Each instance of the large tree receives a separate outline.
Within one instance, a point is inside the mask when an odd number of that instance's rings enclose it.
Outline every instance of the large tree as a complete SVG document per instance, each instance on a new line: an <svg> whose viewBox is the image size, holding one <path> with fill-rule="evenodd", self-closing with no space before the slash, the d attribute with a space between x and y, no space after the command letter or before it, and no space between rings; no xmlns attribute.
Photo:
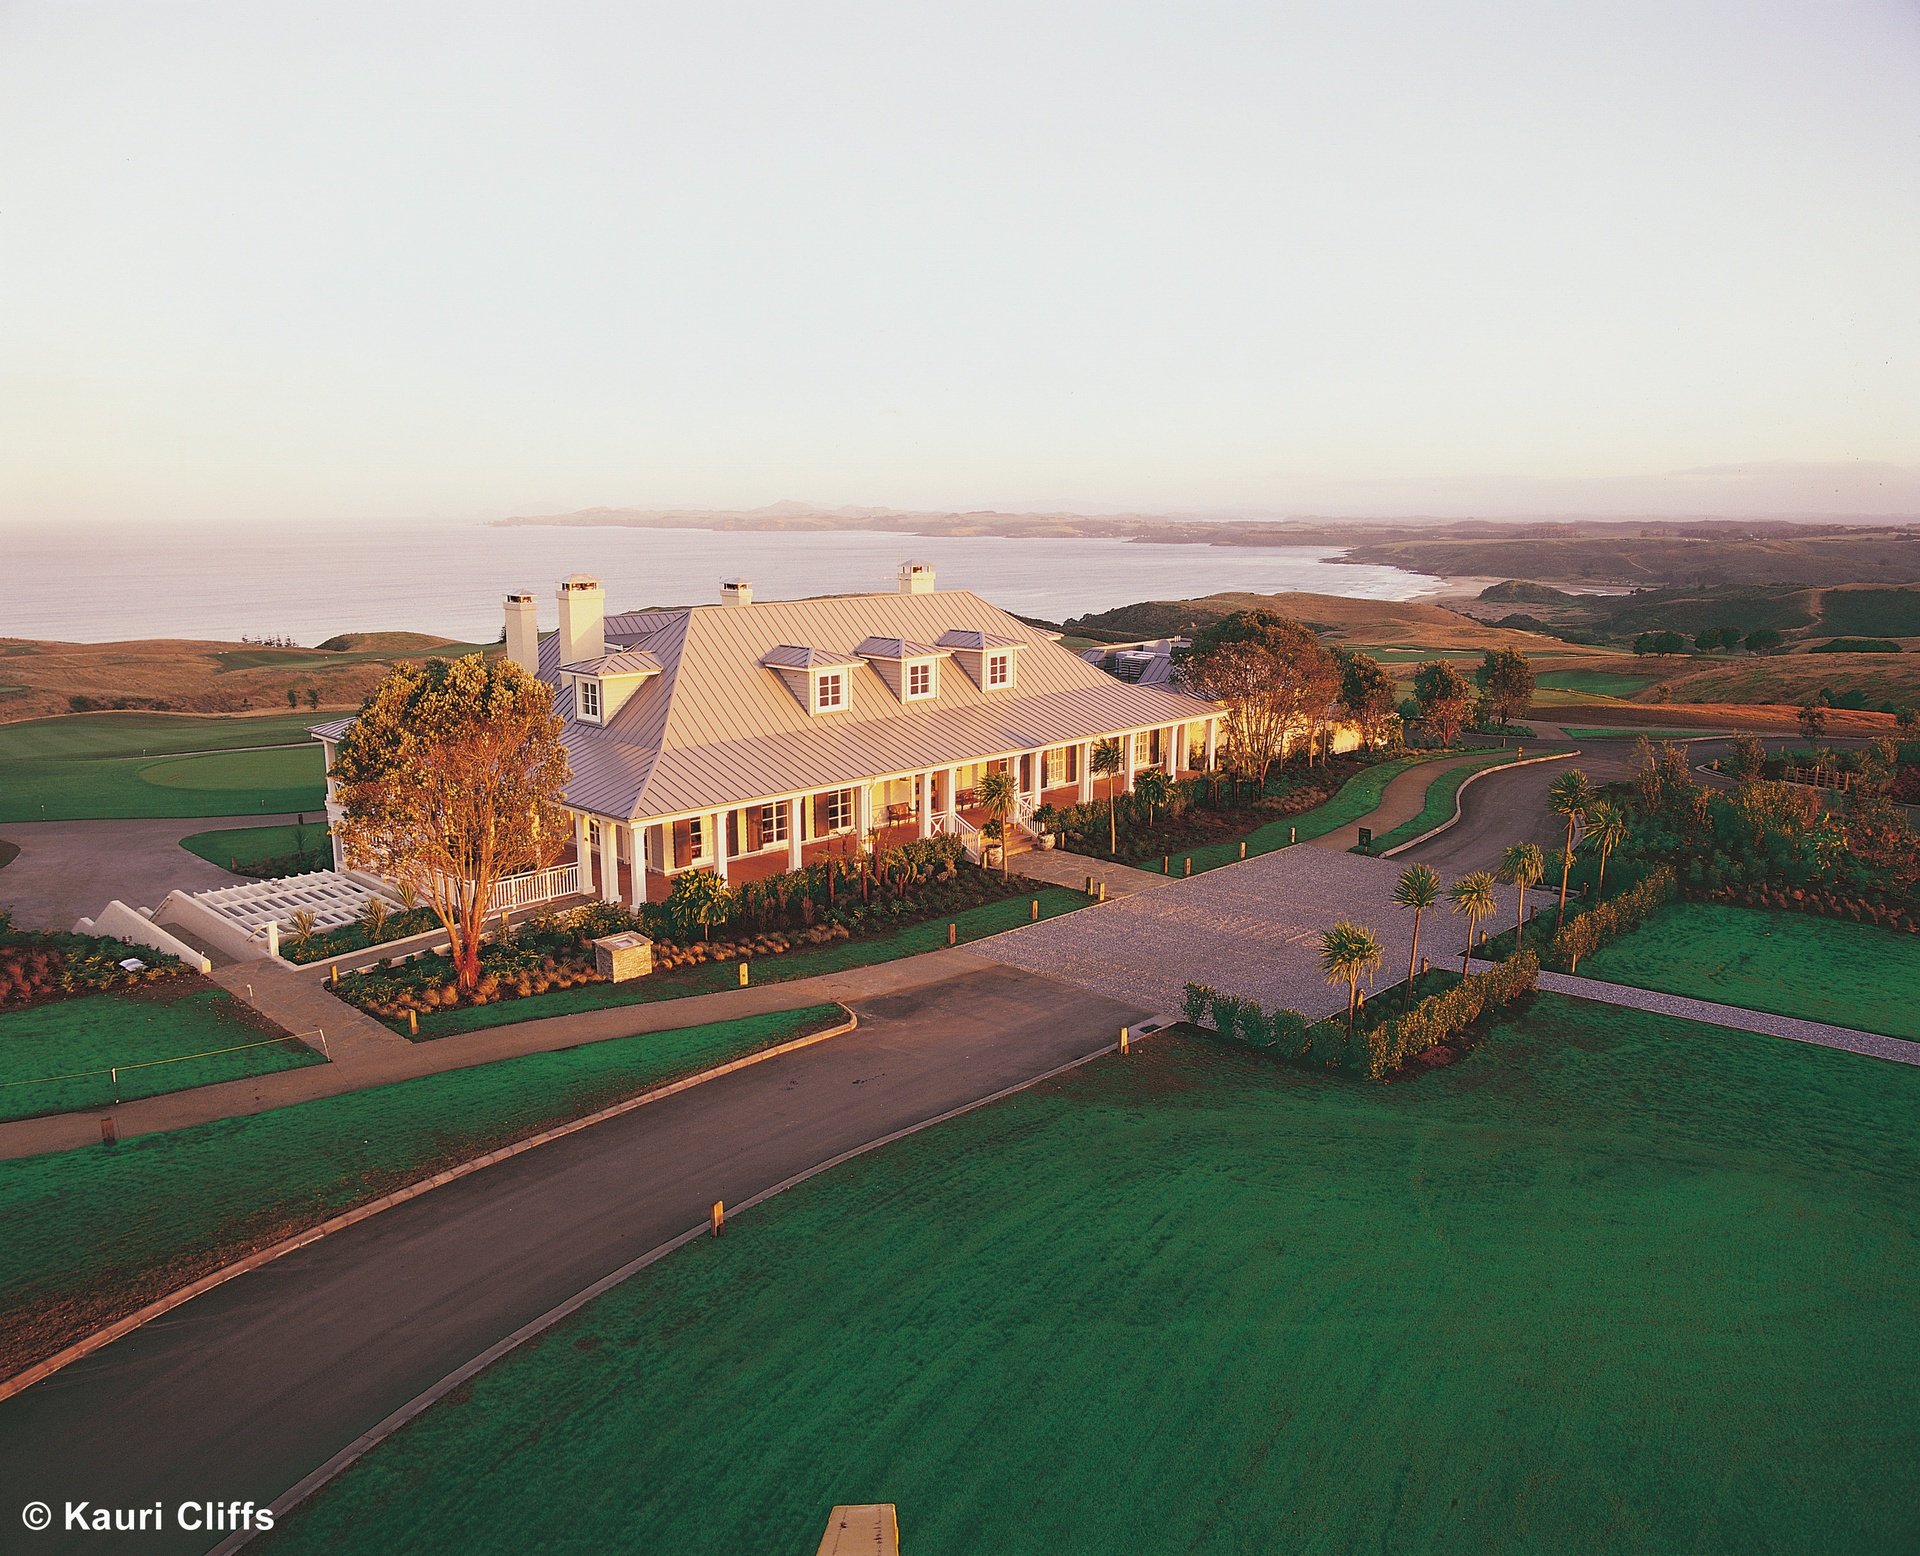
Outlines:
<svg viewBox="0 0 1920 1556"><path fill-rule="evenodd" d="M1197 633L1178 659L1181 677L1193 691L1222 705L1221 732L1227 764L1237 774L1263 787L1273 765L1284 758L1293 744L1305 744L1310 762L1332 723L1340 700L1341 676L1333 655L1304 624L1264 609L1235 612Z"/></svg>
<svg viewBox="0 0 1920 1556"><path fill-rule="evenodd" d="M506 876L551 865L571 835L561 795L570 771L551 691L514 662L477 655L398 666L375 688L337 748L331 775L343 813L334 828L351 863L391 879L429 905L448 932L458 987L469 992L478 981L481 936L498 883Z"/></svg>
<svg viewBox="0 0 1920 1556"><path fill-rule="evenodd" d="M1380 745L1391 728L1395 713L1395 690L1392 678L1376 658L1356 651L1335 649L1341 675L1340 701L1347 715L1360 730L1363 741L1370 748Z"/></svg>
<svg viewBox="0 0 1920 1556"><path fill-rule="evenodd" d="M1442 745L1452 745L1467 721L1472 706L1472 688L1453 662L1445 660L1435 660L1421 664L1415 674L1414 689L1422 720L1440 740Z"/></svg>
<svg viewBox="0 0 1920 1556"><path fill-rule="evenodd" d="M1510 723L1525 716L1530 711L1535 689L1535 674L1526 656L1515 648L1486 649L1475 680L1485 694L1494 716L1500 723Z"/></svg>

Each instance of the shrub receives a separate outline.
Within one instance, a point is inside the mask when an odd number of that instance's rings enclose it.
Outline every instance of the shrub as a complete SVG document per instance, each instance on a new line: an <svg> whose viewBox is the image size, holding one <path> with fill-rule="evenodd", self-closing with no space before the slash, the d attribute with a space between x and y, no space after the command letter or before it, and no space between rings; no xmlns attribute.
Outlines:
<svg viewBox="0 0 1920 1556"><path fill-rule="evenodd" d="M1191 1025L1201 1025L1210 1008L1210 1004L1217 992L1210 986L1189 981L1184 985L1182 1007L1184 1019Z"/></svg>
<svg viewBox="0 0 1920 1556"><path fill-rule="evenodd" d="M1242 1001L1235 997L1214 991L1209 996L1209 1011L1214 1029L1221 1036L1230 1039L1237 1035Z"/></svg>
<svg viewBox="0 0 1920 1556"><path fill-rule="evenodd" d="M1406 1061L1465 1032L1488 1010L1510 1004L1536 987L1539 959L1530 951L1520 951L1487 972L1465 976L1442 991L1422 999L1402 1015L1356 1032L1345 1058L1348 1067L1375 1080L1401 1067Z"/></svg>
<svg viewBox="0 0 1920 1556"><path fill-rule="evenodd" d="M1263 1051L1271 1045L1273 1028L1270 1019L1262 1010L1257 1001L1249 999L1243 1003L1239 1012L1238 1035L1248 1047Z"/></svg>
<svg viewBox="0 0 1920 1556"><path fill-rule="evenodd" d="M1661 864L1631 888L1599 903L1565 923L1554 936L1550 946L1551 955L1570 972L1576 971L1580 959L1643 924L1656 910L1676 896L1677 882L1673 866Z"/></svg>

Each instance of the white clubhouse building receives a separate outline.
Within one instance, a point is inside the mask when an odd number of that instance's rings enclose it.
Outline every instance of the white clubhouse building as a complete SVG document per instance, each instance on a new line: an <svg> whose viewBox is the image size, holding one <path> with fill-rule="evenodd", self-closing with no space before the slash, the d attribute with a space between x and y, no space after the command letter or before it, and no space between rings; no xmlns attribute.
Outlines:
<svg viewBox="0 0 1920 1556"><path fill-rule="evenodd" d="M756 603L744 580L724 584L719 605L606 615L601 584L577 574L558 588L558 631L541 639L533 596L506 597L507 654L554 688L573 772L563 796L576 821L572 851L510 904L581 892L632 905L665 897L676 873L705 868L734 883L786 872L823 857L940 834L958 834L977 853L982 812L972 797L983 774L1004 767L1018 775L1020 830L1043 803L1061 807L1106 796L1091 767L1094 747L1118 740L1123 768L1110 784L1126 790L1149 764L1178 776L1214 766L1218 708L1172 685L1127 684L969 591L937 591L930 567L907 563L897 592ZM315 727L328 761L351 719Z"/></svg>

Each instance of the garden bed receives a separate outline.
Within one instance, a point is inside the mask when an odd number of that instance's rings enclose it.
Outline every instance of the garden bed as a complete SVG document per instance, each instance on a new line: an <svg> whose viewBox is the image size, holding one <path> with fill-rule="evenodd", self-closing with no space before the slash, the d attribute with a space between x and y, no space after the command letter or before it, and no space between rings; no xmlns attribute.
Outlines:
<svg viewBox="0 0 1920 1556"><path fill-rule="evenodd" d="M258 879L278 878L333 868L328 828L322 823L297 823L257 827L226 828L196 833L181 839L179 846L229 872Z"/></svg>

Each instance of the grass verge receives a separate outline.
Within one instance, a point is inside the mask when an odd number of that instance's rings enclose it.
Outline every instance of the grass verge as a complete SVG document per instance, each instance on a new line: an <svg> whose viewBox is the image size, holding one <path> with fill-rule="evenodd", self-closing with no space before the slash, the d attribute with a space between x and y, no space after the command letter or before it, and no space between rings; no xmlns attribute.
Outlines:
<svg viewBox="0 0 1920 1556"><path fill-rule="evenodd" d="M1920 1357L1904 1292L1920 1279L1919 1070L1544 995L1495 1029L1476 1058L1403 1087L1348 1084L1200 1043L1163 1037L815 1178L637 1276L502 1362L355 1465L267 1542L272 1553L491 1553L541 1547L560 1507L580 1549L809 1550L835 1501L892 1500L917 1556L1143 1550L1556 1552L1912 1551L1920 1536L1908 1469L1920 1445Z"/></svg>
<svg viewBox="0 0 1920 1556"><path fill-rule="evenodd" d="M815 1006L524 1056L124 1142L0 1162L0 1221L11 1229L0 1245L0 1372L10 1373L231 1259L468 1158L654 1087L814 1031L842 1019L839 1006Z"/></svg>
<svg viewBox="0 0 1920 1556"><path fill-rule="evenodd" d="M305 1043L286 1037L220 988L181 978L172 982L82 996L0 1014L0 1122L91 1108L287 1069L325 1062ZM123 1066L117 1078L101 1071Z"/></svg>
<svg viewBox="0 0 1920 1556"><path fill-rule="evenodd" d="M1376 854L1419 837L1453 818L1459 790L1473 773L1509 763L1516 759L1514 752L1498 751L1438 774L1428 786L1420 812L1409 820L1374 838L1372 852Z"/></svg>
<svg viewBox="0 0 1920 1556"><path fill-rule="evenodd" d="M1088 905L1082 893L1050 885L896 931L752 960L749 974L756 984L778 983L906 957L945 947L949 922L956 926L956 943L967 943L1029 922L1030 904L1037 897L1042 920ZM430 1012L419 1017L420 1038L430 1039L550 1017L622 1006L652 1003L738 987L738 962L714 962L657 973L621 984L596 983L484 1005ZM403 1022L389 1021L394 1030L405 1030Z"/></svg>
<svg viewBox="0 0 1920 1556"><path fill-rule="evenodd" d="M180 839L180 846L218 867L253 876L283 875L331 868L332 855L324 818L300 826L292 824L217 829L196 833Z"/></svg>
<svg viewBox="0 0 1920 1556"><path fill-rule="evenodd" d="M1580 974L1645 988L1920 1041L1920 938L1873 926L1801 914L1710 903L1681 902L1665 906L1636 931L1582 959Z"/></svg>

